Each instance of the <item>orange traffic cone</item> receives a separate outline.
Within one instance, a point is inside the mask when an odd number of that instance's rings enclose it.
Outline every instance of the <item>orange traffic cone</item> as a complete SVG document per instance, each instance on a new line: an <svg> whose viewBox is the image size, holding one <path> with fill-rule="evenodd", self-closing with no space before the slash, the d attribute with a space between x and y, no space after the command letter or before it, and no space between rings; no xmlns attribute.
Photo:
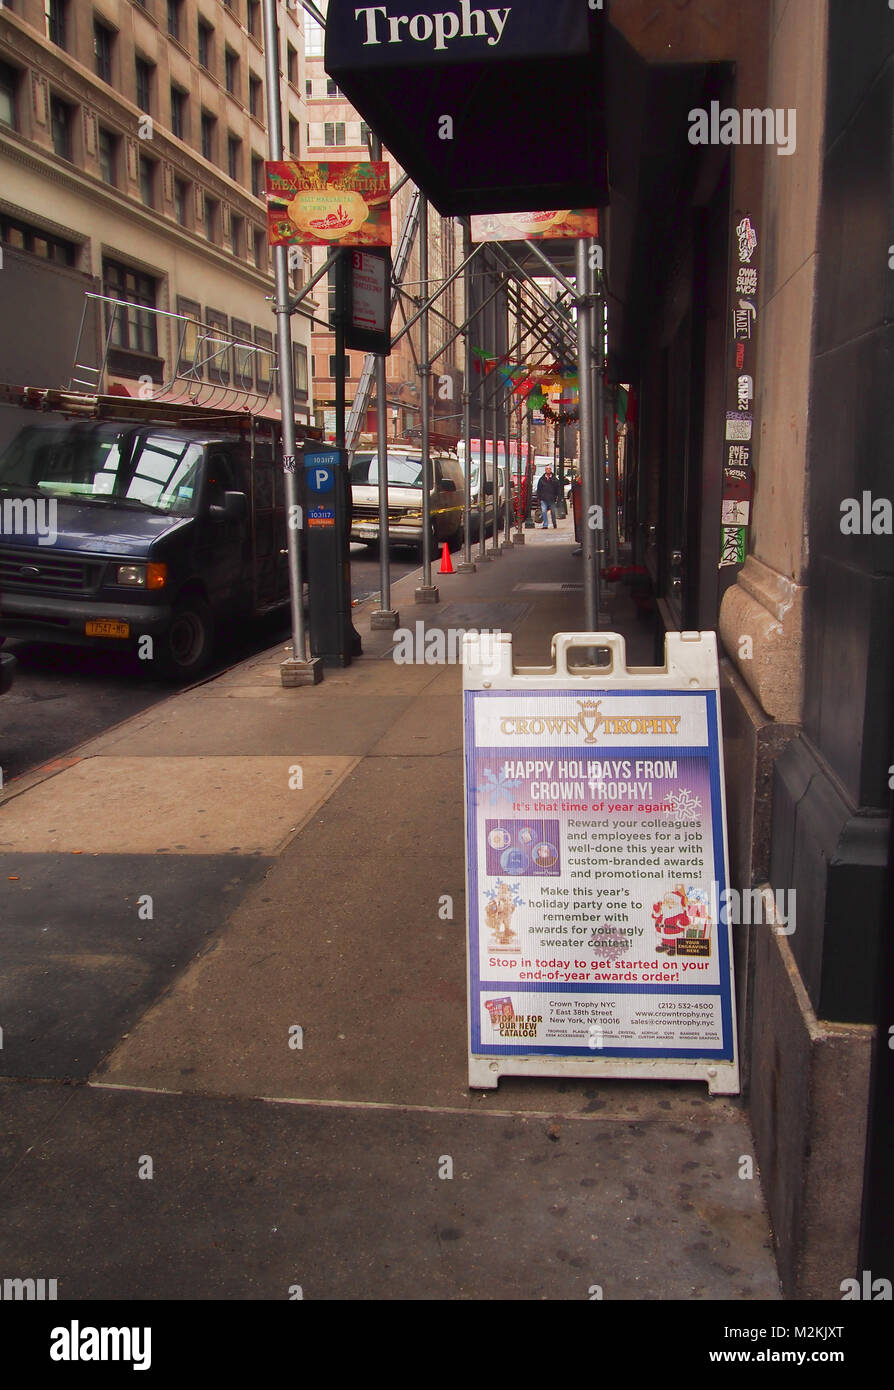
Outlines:
<svg viewBox="0 0 894 1390"><path fill-rule="evenodd" d="M453 574L454 572L451 561L448 543L443 541L441 563L439 573L444 574Z"/></svg>

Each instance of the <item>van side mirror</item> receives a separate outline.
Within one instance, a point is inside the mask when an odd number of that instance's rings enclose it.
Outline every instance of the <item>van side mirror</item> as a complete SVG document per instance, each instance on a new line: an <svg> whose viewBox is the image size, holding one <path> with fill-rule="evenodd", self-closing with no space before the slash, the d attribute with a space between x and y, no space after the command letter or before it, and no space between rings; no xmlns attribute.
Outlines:
<svg viewBox="0 0 894 1390"><path fill-rule="evenodd" d="M216 520L237 521L245 519L248 514L248 503L245 493L237 491L225 491L223 504L210 504L209 509L209 516Z"/></svg>

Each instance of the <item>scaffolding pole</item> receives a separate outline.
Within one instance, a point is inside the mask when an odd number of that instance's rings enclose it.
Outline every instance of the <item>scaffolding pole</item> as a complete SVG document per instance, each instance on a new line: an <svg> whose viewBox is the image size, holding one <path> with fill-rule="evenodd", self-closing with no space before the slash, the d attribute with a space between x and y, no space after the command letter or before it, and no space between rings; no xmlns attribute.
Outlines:
<svg viewBox="0 0 894 1390"><path fill-rule="evenodd" d="M275 304L284 479L288 519L302 516L296 479L297 451L294 415L293 376L289 291L288 246L274 246ZM287 546L292 636L292 658L281 664L281 678L284 686L315 684L322 679L322 661L318 659L307 660L303 597L300 533L290 524L287 528ZM283 157L280 77L278 64L279 38L276 14L276 0L263 0L263 21L266 79L266 109L269 157L274 162Z"/></svg>

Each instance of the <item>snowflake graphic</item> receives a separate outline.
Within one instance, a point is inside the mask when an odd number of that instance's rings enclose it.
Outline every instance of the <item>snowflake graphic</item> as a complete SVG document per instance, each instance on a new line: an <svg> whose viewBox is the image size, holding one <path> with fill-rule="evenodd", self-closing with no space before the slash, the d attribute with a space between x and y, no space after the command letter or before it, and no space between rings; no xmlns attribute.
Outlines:
<svg viewBox="0 0 894 1390"><path fill-rule="evenodd" d="M698 819L697 813L701 810L701 800L692 793L690 789L683 789L677 793L671 793L668 799L672 805L664 812L666 817L682 820L687 819Z"/></svg>
<svg viewBox="0 0 894 1390"><path fill-rule="evenodd" d="M491 769L485 769L483 775L483 784L471 787L472 794L475 805L488 804L495 807L504 801L511 805L515 799L515 789L521 785L521 779L508 779L502 771L497 777Z"/></svg>
<svg viewBox="0 0 894 1390"><path fill-rule="evenodd" d="M526 901L520 894L520 883L506 884L504 886L502 879L498 879L495 887L484 889L484 895L487 899L491 900L495 899L501 886L507 887L512 895L512 903L514 908L524 906Z"/></svg>

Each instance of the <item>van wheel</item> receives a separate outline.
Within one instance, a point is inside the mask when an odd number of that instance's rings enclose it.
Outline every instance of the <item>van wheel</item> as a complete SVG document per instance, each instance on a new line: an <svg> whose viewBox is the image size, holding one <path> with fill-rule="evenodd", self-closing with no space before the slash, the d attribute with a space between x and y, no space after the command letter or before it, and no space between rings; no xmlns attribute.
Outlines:
<svg viewBox="0 0 894 1390"><path fill-rule="evenodd" d="M177 605L170 625L160 640L161 649L157 663L159 672L164 678L186 683L198 677L209 663L213 647L213 622L210 608L201 598L192 597Z"/></svg>

